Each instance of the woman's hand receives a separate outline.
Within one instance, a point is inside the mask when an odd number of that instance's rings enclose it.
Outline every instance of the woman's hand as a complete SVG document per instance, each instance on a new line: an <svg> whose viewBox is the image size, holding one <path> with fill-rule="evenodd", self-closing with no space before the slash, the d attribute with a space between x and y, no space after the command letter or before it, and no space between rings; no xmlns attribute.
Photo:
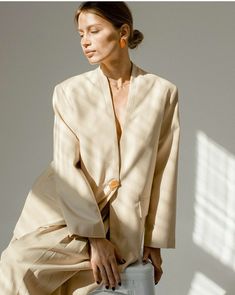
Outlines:
<svg viewBox="0 0 235 295"><path fill-rule="evenodd" d="M163 272L161 267L162 261L160 250L160 248L155 248L144 246L143 259L142 259L144 263L147 263L147 260L150 259L154 267L155 284L156 284L160 281L161 275L162 277Z"/></svg>
<svg viewBox="0 0 235 295"><path fill-rule="evenodd" d="M112 243L108 240L104 238L89 238L90 246L90 259L94 277L95 281L99 284L102 280L105 285L107 290L110 286L114 291L117 284L120 286L121 284L121 280L117 264L118 262L122 264L126 262L120 255L117 250Z"/></svg>

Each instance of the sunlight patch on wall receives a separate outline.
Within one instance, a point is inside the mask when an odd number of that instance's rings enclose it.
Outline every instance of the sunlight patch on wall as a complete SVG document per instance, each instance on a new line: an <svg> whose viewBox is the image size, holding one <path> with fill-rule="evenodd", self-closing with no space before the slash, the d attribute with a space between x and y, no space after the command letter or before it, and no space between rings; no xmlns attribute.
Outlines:
<svg viewBox="0 0 235 295"><path fill-rule="evenodd" d="M193 281L192 281L190 290L188 294L189 295L224 295L226 291L223 289L213 281L207 277L203 274L199 272L197 272L194 276Z"/></svg>
<svg viewBox="0 0 235 295"><path fill-rule="evenodd" d="M224 264L235 270L235 157L224 148L211 139L204 133L200 131L197 134L197 157L196 180L195 214L195 218L193 236L193 241L204 250L215 257Z"/></svg>

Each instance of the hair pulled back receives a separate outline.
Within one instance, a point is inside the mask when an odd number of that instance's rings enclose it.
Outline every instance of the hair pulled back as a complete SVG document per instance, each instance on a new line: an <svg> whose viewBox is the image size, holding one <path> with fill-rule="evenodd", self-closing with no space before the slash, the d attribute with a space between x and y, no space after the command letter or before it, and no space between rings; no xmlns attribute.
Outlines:
<svg viewBox="0 0 235 295"><path fill-rule="evenodd" d="M110 22L114 27L118 29L124 24L128 24L130 28L130 35L128 39L128 47L132 49L137 47L143 40L144 36L139 30L133 29L133 19L132 14L129 8L125 2L106 2L104 1L92 2L83 2L75 12L74 21L77 27L78 25L78 19L81 12L88 11L96 14L104 18Z"/></svg>

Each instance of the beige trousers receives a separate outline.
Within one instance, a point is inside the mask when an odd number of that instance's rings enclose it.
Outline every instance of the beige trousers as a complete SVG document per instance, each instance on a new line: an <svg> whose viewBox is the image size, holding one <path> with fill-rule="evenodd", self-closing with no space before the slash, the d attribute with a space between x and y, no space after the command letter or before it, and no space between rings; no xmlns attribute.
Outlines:
<svg viewBox="0 0 235 295"><path fill-rule="evenodd" d="M13 238L6 249L2 252L0 264L0 293L6 295L87 295L90 291L95 290L98 286L95 282L93 276L89 259L89 244L87 238L83 238L78 236L69 236L68 230L66 225L54 225L46 228L39 228L33 232L31 232L18 239ZM108 232L108 218L104 222L107 234Z"/></svg>

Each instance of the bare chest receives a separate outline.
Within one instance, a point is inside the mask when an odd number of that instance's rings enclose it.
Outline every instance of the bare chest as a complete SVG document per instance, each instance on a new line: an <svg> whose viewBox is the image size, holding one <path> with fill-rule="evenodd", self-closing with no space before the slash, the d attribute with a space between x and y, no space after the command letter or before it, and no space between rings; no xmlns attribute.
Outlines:
<svg viewBox="0 0 235 295"><path fill-rule="evenodd" d="M124 121L125 121L126 111L127 102L128 98L129 86L126 86L126 87L120 90L116 90L115 88L111 88L112 99L113 103L113 107L115 116L116 127L118 139L119 142L123 129Z"/></svg>

